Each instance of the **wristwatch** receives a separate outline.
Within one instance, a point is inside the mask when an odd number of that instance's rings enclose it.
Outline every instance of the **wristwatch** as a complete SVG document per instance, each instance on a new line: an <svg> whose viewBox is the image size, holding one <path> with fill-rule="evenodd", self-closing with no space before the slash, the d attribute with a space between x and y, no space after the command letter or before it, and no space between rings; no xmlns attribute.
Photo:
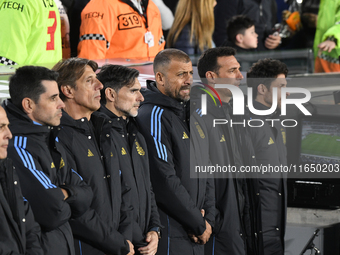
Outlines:
<svg viewBox="0 0 340 255"><path fill-rule="evenodd" d="M152 231L153 231L157 233L159 240L161 237L161 231L160 227L154 227L149 230Z"/></svg>

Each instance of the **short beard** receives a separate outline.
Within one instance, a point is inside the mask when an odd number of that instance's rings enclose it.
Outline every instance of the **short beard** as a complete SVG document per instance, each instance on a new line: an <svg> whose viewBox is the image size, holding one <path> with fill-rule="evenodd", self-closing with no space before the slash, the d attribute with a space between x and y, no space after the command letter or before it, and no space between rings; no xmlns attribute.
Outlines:
<svg viewBox="0 0 340 255"><path fill-rule="evenodd" d="M129 117L137 117L138 113L138 109L135 115L132 115L130 112L120 108L116 106L115 105L116 110L120 111L122 114L122 116L124 116L128 118Z"/></svg>
<svg viewBox="0 0 340 255"><path fill-rule="evenodd" d="M187 98L182 98L180 94L178 92L177 96L174 97L171 91L171 90L168 89L168 87L165 87L164 93L169 97L174 99L179 102L183 102L185 103L189 101L190 100L190 96Z"/></svg>

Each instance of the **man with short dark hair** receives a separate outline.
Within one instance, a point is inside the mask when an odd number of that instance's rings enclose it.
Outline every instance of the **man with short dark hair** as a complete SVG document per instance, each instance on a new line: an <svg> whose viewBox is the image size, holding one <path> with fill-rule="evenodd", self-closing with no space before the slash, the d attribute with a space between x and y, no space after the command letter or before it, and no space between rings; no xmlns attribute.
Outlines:
<svg viewBox="0 0 340 255"><path fill-rule="evenodd" d="M58 82L59 90L66 107L61 120L62 130L59 137L60 141L66 148L68 152L68 156L74 159L77 171L92 188L95 198L88 211L81 217L70 222L76 241L76 254L102 255L106 254L129 255L134 254L134 248L131 242L132 238L132 210L129 200L129 188L122 182L117 152L111 142L112 138L111 129L106 119L93 113L100 108L100 90L104 87L96 77L97 63L90 60L78 58L72 58L58 62L53 69L59 72Z"/></svg>
<svg viewBox="0 0 340 255"><path fill-rule="evenodd" d="M250 118L263 120L263 127L249 128L258 165L267 165L273 166L287 165L286 138L285 128L281 126L280 121L273 121L273 125L265 119L280 119L281 95L281 89L286 87L287 83L286 78L288 71L287 66L283 63L277 60L271 59L263 59L254 64L247 73L247 82L249 87L252 87L253 97L254 98L253 105L256 110L269 110L272 106L279 108L274 113L263 116L259 116L254 114L250 114ZM258 235L259 246L263 246L265 255L276 254L284 254L284 237L286 225L287 195L286 173L281 173L267 173L252 179L253 184L249 194L253 194L256 208L256 218L259 222L257 231ZM273 106L273 96L277 94L277 103Z"/></svg>
<svg viewBox="0 0 340 255"><path fill-rule="evenodd" d="M36 219L42 229L42 247L45 253L50 255L67 254L75 254L72 232L68 221L82 215L90 206L92 199L92 190L74 170L72 162L66 159L66 153L58 138L61 113L64 103L60 100L58 87L56 81L58 74L44 67L25 66L16 70L15 74L10 78L9 87L11 98L4 102L4 107L7 112L10 123L10 128L15 138L10 141L8 152L18 173L23 193L31 205Z"/></svg>
<svg viewBox="0 0 340 255"><path fill-rule="evenodd" d="M141 105L137 119L141 132L144 136L148 145L151 179L162 223L165 227L166 236L161 239L158 250L160 254L204 254L204 246L199 244L205 244L210 238L215 213L213 188L206 178L190 178L190 164L189 113L188 104L193 76L192 64L188 55L177 49L166 49L157 54L154 61L154 70L156 81L148 81L147 90L142 91L145 100Z"/></svg>
<svg viewBox="0 0 340 255"><path fill-rule="evenodd" d="M11 160L7 158L7 147L12 135L8 127L9 123L4 109L0 105L0 233L1 237L0 244L0 254L16 254L39 255L43 255L44 253L41 247L40 242L41 233L39 225L35 222L33 213L27 200L22 195L19 180L16 172Z"/></svg>
<svg viewBox="0 0 340 255"><path fill-rule="evenodd" d="M213 165L226 166L233 166L237 169L244 165L249 165L254 164L254 161L250 137L247 136L246 130L239 128L240 125L230 125L231 119L236 120L232 113L232 94L229 89L221 88L215 88L215 84L229 84L238 87L243 77L240 71L240 65L234 56L236 52L232 47L218 47L207 50L203 53L199 59L198 64L198 72L203 84L198 84L192 88L192 101L191 106L194 112L201 112L202 107L201 102L201 97L208 91L214 98L207 96L207 115L199 115L197 122L207 129L207 135L210 146L210 159ZM215 179L216 219L213 240L208 243L205 248L206 254L247 254L246 236L251 236L248 218L249 210L249 205L247 199L247 189L245 177L240 171L219 174ZM213 125L214 119L220 119L229 121L224 125Z"/></svg>
<svg viewBox="0 0 340 255"><path fill-rule="evenodd" d="M118 152L124 149L125 153L119 153L119 160L123 178L131 189L132 196L132 203L134 215L133 237L132 241L138 254L155 254L157 250L161 224L150 180L149 165L147 146L144 138L138 130L137 124L134 118L137 116L140 104L144 99L140 92L141 86L138 80L139 72L135 69L117 65L107 65L102 67L100 72L97 76L104 86L102 90L102 105L99 111L109 117L111 121L111 128L115 131L113 139Z"/></svg>

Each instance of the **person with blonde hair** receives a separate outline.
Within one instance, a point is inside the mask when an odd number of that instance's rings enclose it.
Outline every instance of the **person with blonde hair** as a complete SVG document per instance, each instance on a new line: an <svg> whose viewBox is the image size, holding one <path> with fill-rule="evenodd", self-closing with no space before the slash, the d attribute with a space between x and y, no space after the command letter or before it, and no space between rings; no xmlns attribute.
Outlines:
<svg viewBox="0 0 340 255"><path fill-rule="evenodd" d="M167 39L167 48L176 48L181 50L190 55L197 54L201 54L205 50L213 46L212 36L214 29L214 7L216 4L216 0L179 0L176 10L175 17L172 27L169 32Z"/></svg>

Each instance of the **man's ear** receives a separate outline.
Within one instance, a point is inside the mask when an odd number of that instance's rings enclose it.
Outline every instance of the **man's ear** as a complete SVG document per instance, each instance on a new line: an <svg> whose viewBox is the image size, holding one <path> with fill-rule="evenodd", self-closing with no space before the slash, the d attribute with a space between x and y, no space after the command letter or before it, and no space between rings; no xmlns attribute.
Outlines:
<svg viewBox="0 0 340 255"><path fill-rule="evenodd" d="M33 100L27 97L23 99L22 102L23 111L27 114L31 114L33 112L35 103Z"/></svg>
<svg viewBox="0 0 340 255"><path fill-rule="evenodd" d="M117 96L116 91L113 89L108 87L108 88L105 89L105 94L106 100L110 102L114 102Z"/></svg>
<svg viewBox="0 0 340 255"><path fill-rule="evenodd" d="M238 43L242 43L244 38L245 37L241 34L237 34L235 40L236 38L236 42Z"/></svg>
<svg viewBox="0 0 340 255"><path fill-rule="evenodd" d="M216 82L216 80L217 76L215 72L211 71L207 71L205 75L208 82L208 83L213 84L217 83Z"/></svg>
<svg viewBox="0 0 340 255"><path fill-rule="evenodd" d="M69 99L74 98L74 90L71 86L67 85L63 85L59 88L61 89L61 93L63 93L65 97Z"/></svg>
<svg viewBox="0 0 340 255"><path fill-rule="evenodd" d="M164 86L165 82L165 80L164 76L161 72L157 72L155 75L156 84L162 86Z"/></svg>
<svg viewBox="0 0 340 255"><path fill-rule="evenodd" d="M264 95L265 93L266 91L267 93L268 89L264 84L259 84L257 88L257 94Z"/></svg>

